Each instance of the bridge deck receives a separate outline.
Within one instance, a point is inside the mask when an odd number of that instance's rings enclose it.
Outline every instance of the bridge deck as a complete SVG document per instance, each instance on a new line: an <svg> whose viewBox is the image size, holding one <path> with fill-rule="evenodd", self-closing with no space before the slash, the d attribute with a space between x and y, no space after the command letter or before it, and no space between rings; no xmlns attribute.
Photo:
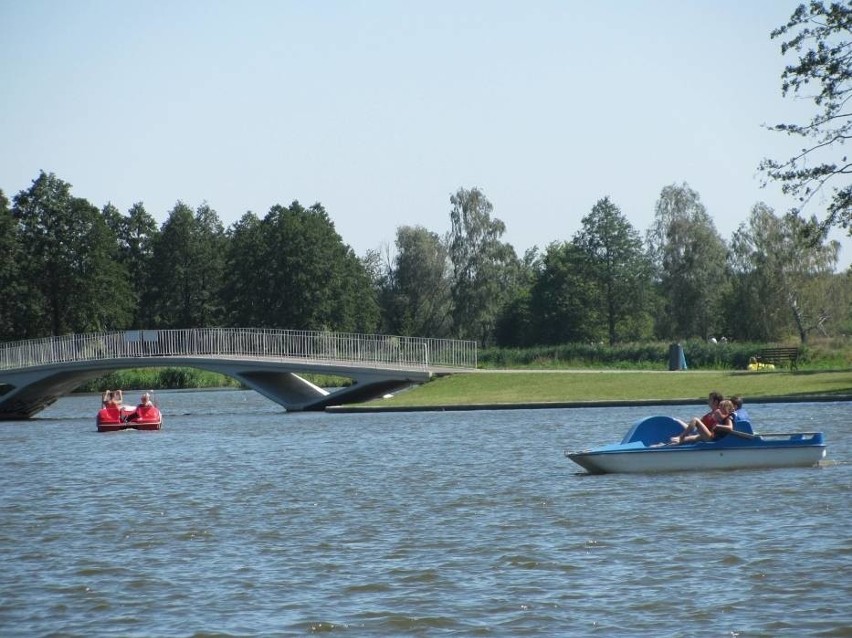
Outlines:
<svg viewBox="0 0 852 638"><path fill-rule="evenodd" d="M379 335L256 329L194 329L190 330L148 330L72 335L9 343L0 345L0 418L27 418L86 381L111 370L144 367L183 366L212 370L235 378L290 410L322 409L327 406L368 399L413 383L422 383L435 375L476 369L476 342ZM298 376L306 372L347 377L355 381L352 385L330 394Z"/></svg>

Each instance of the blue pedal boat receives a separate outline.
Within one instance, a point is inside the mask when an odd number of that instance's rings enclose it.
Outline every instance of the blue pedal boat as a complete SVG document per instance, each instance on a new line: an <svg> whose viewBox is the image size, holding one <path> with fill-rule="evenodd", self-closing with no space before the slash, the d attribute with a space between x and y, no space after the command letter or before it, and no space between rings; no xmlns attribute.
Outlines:
<svg viewBox="0 0 852 638"><path fill-rule="evenodd" d="M670 438L681 434L682 426L674 418L667 416L651 416L639 420L630 429L621 442L583 451L566 451L565 455L592 474L617 473L641 473L788 467L817 465L825 456L827 450L823 432L768 433L755 433L749 421L737 419L734 432L719 440L708 442L702 441L675 445L669 444Z"/></svg>

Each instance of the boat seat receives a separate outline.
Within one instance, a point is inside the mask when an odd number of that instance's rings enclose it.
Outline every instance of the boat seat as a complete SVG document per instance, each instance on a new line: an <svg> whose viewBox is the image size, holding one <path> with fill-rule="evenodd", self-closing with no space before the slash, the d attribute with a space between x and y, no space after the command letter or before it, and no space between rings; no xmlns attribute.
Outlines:
<svg viewBox="0 0 852 638"><path fill-rule="evenodd" d="M734 420L734 430L748 434L755 434L751 424L749 420L736 418Z"/></svg>
<svg viewBox="0 0 852 638"><path fill-rule="evenodd" d="M636 442L640 442L646 446L668 441L672 436L676 436L682 432L682 428L678 422L672 417L659 415L644 418L637 421L628 432L620 443L624 444Z"/></svg>

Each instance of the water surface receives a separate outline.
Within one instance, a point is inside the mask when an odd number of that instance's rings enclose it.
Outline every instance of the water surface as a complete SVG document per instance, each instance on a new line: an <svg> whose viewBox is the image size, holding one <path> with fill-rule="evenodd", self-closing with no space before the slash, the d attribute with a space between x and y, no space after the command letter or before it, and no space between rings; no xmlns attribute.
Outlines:
<svg viewBox="0 0 852 638"><path fill-rule="evenodd" d="M829 446L828 462L817 468L631 476L589 476L563 456L563 451L617 441L636 418L656 413L699 414L703 406L690 407L357 414L290 414L251 391L161 392L157 398L166 418L162 432L95 432L96 396L67 396L29 422L0 422L0 636L284 636L323 631L351 635L849 636L852 618L849 403L748 405L756 430L796 429L825 431Z"/></svg>

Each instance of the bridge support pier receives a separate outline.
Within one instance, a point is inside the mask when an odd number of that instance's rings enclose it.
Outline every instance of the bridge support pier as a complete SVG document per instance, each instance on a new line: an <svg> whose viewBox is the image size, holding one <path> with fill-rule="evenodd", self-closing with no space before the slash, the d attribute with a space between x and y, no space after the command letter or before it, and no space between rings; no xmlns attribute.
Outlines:
<svg viewBox="0 0 852 638"><path fill-rule="evenodd" d="M103 360L46 365L24 371L5 373L0 377L0 420L15 420L28 419L64 395L68 394L85 382L112 370L146 367L190 367L214 371L239 380L247 386L290 411L320 411L330 406L366 401L414 384L427 382L433 376L429 370L378 370L365 367L339 366L308 363L199 357L149 357L145 358ZM330 393L305 379L296 372L345 377L354 380L352 384Z"/></svg>

